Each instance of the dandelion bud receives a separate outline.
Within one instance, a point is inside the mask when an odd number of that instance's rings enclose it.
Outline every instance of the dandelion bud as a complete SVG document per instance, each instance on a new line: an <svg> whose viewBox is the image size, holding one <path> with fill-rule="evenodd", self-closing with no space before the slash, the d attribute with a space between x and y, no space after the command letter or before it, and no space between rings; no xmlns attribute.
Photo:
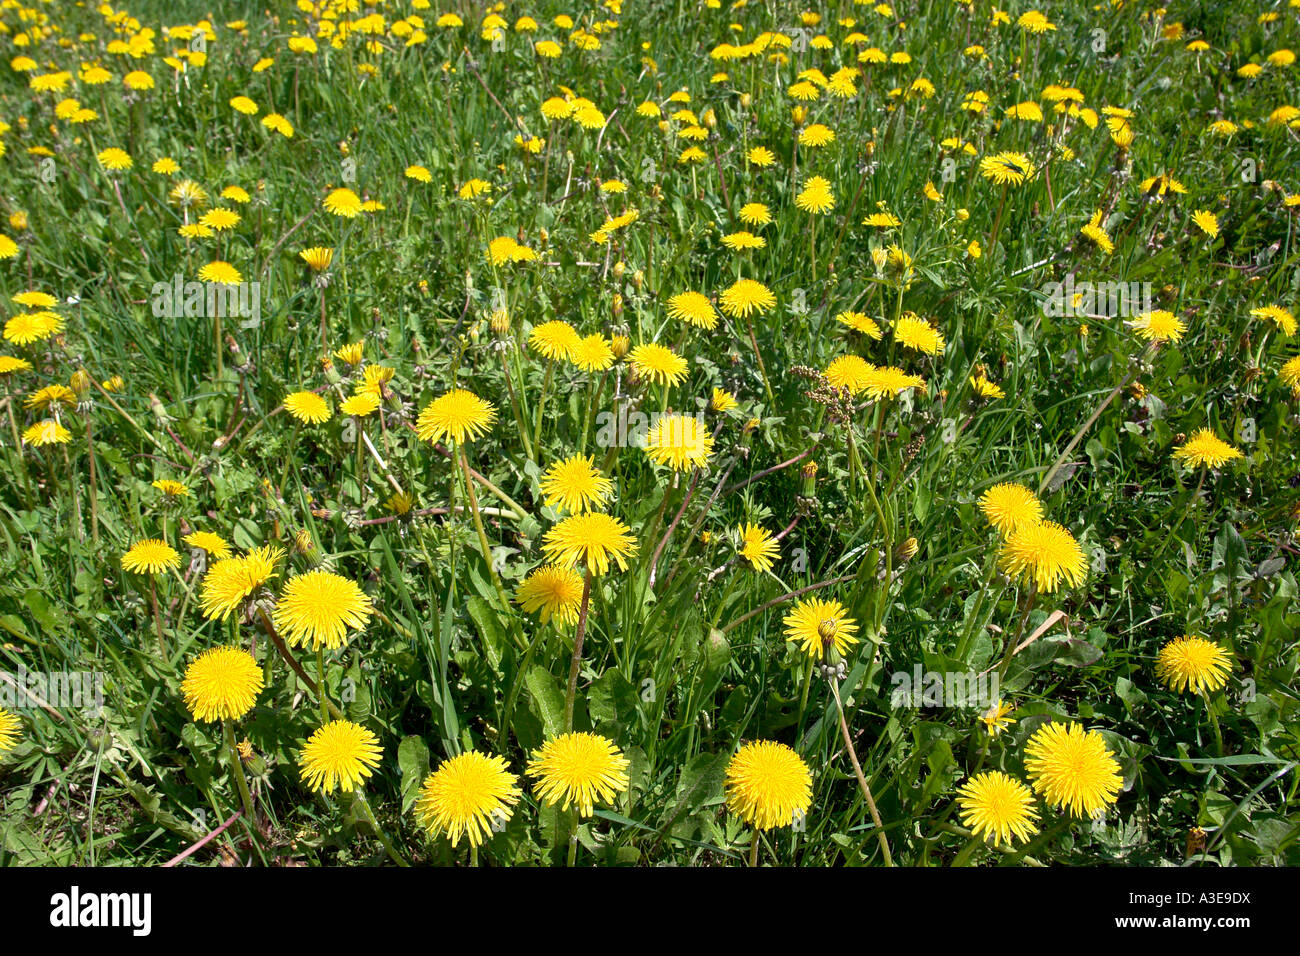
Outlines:
<svg viewBox="0 0 1300 956"><path fill-rule="evenodd" d="M511 323L509 315L506 310L500 309L493 312L490 318L489 323L490 328L493 333L499 336L504 336L509 332Z"/></svg>
<svg viewBox="0 0 1300 956"><path fill-rule="evenodd" d="M9 218L10 226L16 231L22 231L26 229L28 224L28 218L26 212L20 210L11 214Z"/></svg>
<svg viewBox="0 0 1300 956"><path fill-rule="evenodd" d="M613 273L616 279L622 279L626 271L626 264L620 260L613 265Z"/></svg>
<svg viewBox="0 0 1300 956"><path fill-rule="evenodd" d="M751 94L745 91L740 98L740 104L742 108L747 109L750 107L752 100Z"/></svg>
<svg viewBox="0 0 1300 956"><path fill-rule="evenodd" d="M77 370L71 377L70 384L72 389L80 396L85 394L91 386L91 378L86 370L83 368Z"/></svg>
<svg viewBox="0 0 1300 956"><path fill-rule="evenodd" d="M797 128L802 126L807 116L808 111L806 107L800 106L794 106L791 111L793 125Z"/></svg>
<svg viewBox="0 0 1300 956"><path fill-rule="evenodd" d="M702 124L707 128L712 129L716 128L717 120L715 112L712 108L707 108L701 116Z"/></svg>
<svg viewBox="0 0 1300 956"><path fill-rule="evenodd" d="M611 349L616 360L621 359L627 354L630 348L630 341L628 335L616 334L611 337Z"/></svg>
<svg viewBox="0 0 1300 956"><path fill-rule="evenodd" d="M918 553L919 547L919 541L914 537L909 537L898 546L896 553L896 559L899 564L905 563L910 560Z"/></svg>
<svg viewBox="0 0 1300 956"><path fill-rule="evenodd" d="M884 248L877 247L871 250L871 257L874 265L877 270L883 269L888 259L888 254Z"/></svg>
<svg viewBox="0 0 1300 956"><path fill-rule="evenodd" d="M802 494L806 497L812 497L815 493L816 476L818 471L818 465L813 461L809 461L802 466L801 470L801 474L803 482Z"/></svg>
<svg viewBox="0 0 1300 956"><path fill-rule="evenodd" d="M623 298L621 294L615 293L612 302L612 308L613 314L616 318L622 315L623 309Z"/></svg>
<svg viewBox="0 0 1300 956"><path fill-rule="evenodd" d="M638 292L643 288L645 278L643 270L638 269L634 271L632 278L633 285Z"/></svg>
<svg viewBox="0 0 1300 956"><path fill-rule="evenodd" d="M544 228L540 229L538 237L540 245L544 247L549 243L549 231Z"/></svg>

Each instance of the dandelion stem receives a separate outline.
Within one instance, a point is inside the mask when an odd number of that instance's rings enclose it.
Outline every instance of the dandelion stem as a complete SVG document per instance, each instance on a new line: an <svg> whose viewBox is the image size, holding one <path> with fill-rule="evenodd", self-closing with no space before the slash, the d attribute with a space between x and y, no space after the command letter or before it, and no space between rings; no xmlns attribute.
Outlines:
<svg viewBox="0 0 1300 956"><path fill-rule="evenodd" d="M149 579L152 612L155 622L160 655L161 663L165 664L168 659L159 604L156 591L156 585L152 574Z"/></svg>
<svg viewBox="0 0 1300 956"><path fill-rule="evenodd" d="M591 569L587 568L584 572L583 591L575 636L565 701L564 724L565 732L569 733L573 731L576 692L582 658L582 654L588 616L592 579Z"/></svg>
<svg viewBox="0 0 1300 956"><path fill-rule="evenodd" d="M893 867L894 865L887 838L884 832L882 820L857 756L848 728L840 693L838 681L832 679L831 686L837 709L841 734L860 788L863 794L875 827L877 838L883 854L886 867Z"/></svg>
<svg viewBox="0 0 1300 956"><path fill-rule="evenodd" d="M327 684L324 658L323 645L319 645L316 649L318 679L317 684L322 724L328 723L330 706L327 694Z"/></svg>
<svg viewBox="0 0 1300 956"><path fill-rule="evenodd" d="M747 315L746 320L750 342L754 352L764 384L765 390L769 403L774 403L774 396L762 356L758 344L751 315Z"/></svg>
<svg viewBox="0 0 1300 956"><path fill-rule="evenodd" d="M541 444L541 433L544 416L544 412L553 378L555 359L548 359L547 371L541 394L539 398L535 419L533 446L540 454Z"/></svg>
<svg viewBox="0 0 1300 956"><path fill-rule="evenodd" d="M256 822L253 812L251 796L236 743L233 724L230 720L223 721L225 740L231 763L231 773L235 780L240 796L244 812L245 821L251 833L256 834Z"/></svg>
<svg viewBox="0 0 1300 956"><path fill-rule="evenodd" d="M466 454L463 445L459 448L459 458L464 478L465 487L482 553L488 566L490 577L501 601L504 611L509 612L510 604L495 568L491 550L486 536L471 476Z"/></svg>
<svg viewBox="0 0 1300 956"><path fill-rule="evenodd" d="M391 859L400 867L409 867L409 863L397 851L384 830L378 822L363 792L358 789L353 792L354 807L360 808L362 816L369 825Z"/></svg>

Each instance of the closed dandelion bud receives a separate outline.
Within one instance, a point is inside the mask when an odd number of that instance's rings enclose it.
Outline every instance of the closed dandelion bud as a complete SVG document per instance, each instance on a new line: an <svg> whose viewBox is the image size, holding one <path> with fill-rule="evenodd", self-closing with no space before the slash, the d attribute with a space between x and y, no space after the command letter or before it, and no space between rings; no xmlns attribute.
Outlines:
<svg viewBox="0 0 1300 956"><path fill-rule="evenodd" d="M499 336L504 336L509 332L511 324L509 314L504 310L497 310L492 313L489 321L489 325L492 332Z"/></svg>
<svg viewBox="0 0 1300 956"><path fill-rule="evenodd" d="M807 108L800 106L794 106L791 111L792 120L795 127L797 128L802 126L807 116Z"/></svg>
<svg viewBox="0 0 1300 956"><path fill-rule="evenodd" d="M10 227L17 231L22 231L26 229L28 224L28 219L27 214L23 211L16 211L9 216Z"/></svg>
<svg viewBox="0 0 1300 956"><path fill-rule="evenodd" d="M633 272L632 281L635 289L639 291L643 288L645 276L642 270L638 269Z"/></svg>
<svg viewBox="0 0 1300 956"><path fill-rule="evenodd" d="M758 429L761 421L757 418L751 418L743 425L743 432L747 435L751 434Z"/></svg>
<svg viewBox="0 0 1300 956"><path fill-rule="evenodd" d="M622 315L623 309L623 298L621 294L615 293L612 302L612 310L613 314L616 318Z"/></svg>
<svg viewBox="0 0 1300 956"><path fill-rule="evenodd" d="M801 469L801 474L803 483L802 494L806 497L811 497L815 494L816 477L818 470L818 465L812 461L808 461Z"/></svg>
<svg viewBox="0 0 1300 956"><path fill-rule="evenodd" d="M896 553L896 561L900 564L910 561L917 553L919 549L919 541L914 537L909 537L898 546Z"/></svg>
<svg viewBox="0 0 1300 956"><path fill-rule="evenodd" d="M616 279L622 279L626 271L626 266L624 262L620 260L613 267L613 273Z"/></svg>
<svg viewBox="0 0 1300 956"><path fill-rule="evenodd" d="M630 341L628 335L616 334L611 337L611 349L616 360L621 359L627 354L630 348Z"/></svg>
<svg viewBox="0 0 1300 956"><path fill-rule="evenodd" d="M70 386L80 397L88 391L91 386L91 378L85 368L77 370L71 377Z"/></svg>
<svg viewBox="0 0 1300 956"><path fill-rule="evenodd" d="M751 94L745 91L740 98L740 104L742 108L747 109L750 107L752 100Z"/></svg>
<svg viewBox="0 0 1300 956"><path fill-rule="evenodd" d="M669 129L669 123L665 120L660 120L658 124L659 130L663 133L667 133Z"/></svg>
<svg viewBox="0 0 1300 956"><path fill-rule="evenodd" d="M253 752L250 745L247 757L241 747L240 754L241 760L250 775L258 778L263 777L267 774L268 768L266 760L261 756Z"/></svg>
<svg viewBox="0 0 1300 956"><path fill-rule="evenodd" d="M544 247L549 243L549 231L543 227L539 232L538 236L539 244Z"/></svg>
<svg viewBox="0 0 1300 956"><path fill-rule="evenodd" d="M716 128L717 120L715 112L712 108L708 108L703 112L701 119L704 126L710 129Z"/></svg>
<svg viewBox="0 0 1300 956"><path fill-rule="evenodd" d="M871 257L874 265L877 270L883 269L887 261L888 257L886 250L879 247L871 249Z"/></svg>

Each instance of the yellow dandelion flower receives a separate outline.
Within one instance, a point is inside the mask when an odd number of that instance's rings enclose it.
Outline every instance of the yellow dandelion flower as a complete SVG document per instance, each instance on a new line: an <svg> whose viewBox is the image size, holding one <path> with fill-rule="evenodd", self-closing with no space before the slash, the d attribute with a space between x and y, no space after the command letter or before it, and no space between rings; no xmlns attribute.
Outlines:
<svg viewBox="0 0 1300 956"><path fill-rule="evenodd" d="M805 761L787 745L772 741L754 741L741 746L729 762L726 771L726 801L728 809L757 830L767 830L789 825L806 814L811 804L812 787L811 773Z"/></svg>
<svg viewBox="0 0 1300 956"><path fill-rule="evenodd" d="M453 389L434 400L421 411L416 424L417 435L422 440L434 444L448 437L458 445L476 439L486 432L496 417L495 406L464 389Z"/></svg>
<svg viewBox="0 0 1300 956"><path fill-rule="evenodd" d="M1043 518L1043 505L1033 491L1021 485L1012 483L1000 483L988 489L980 498L978 504L982 513L999 534L1005 535L1022 526L1041 522Z"/></svg>
<svg viewBox="0 0 1300 956"><path fill-rule="evenodd" d="M342 646L350 630L361 630L374 610L371 600L356 583L335 573L320 568L289 578L272 616L273 622L290 646L310 644L313 649L324 647L331 650Z"/></svg>
<svg viewBox="0 0 1300 956"><path fill-rule="evenodd" d="M648 456L657 464L670 466L675 472L705 466L712 452L713 440L704 423L697 416L680 414L659 415L647 432L645 448Z"/></svg>
<svg viewBox="0 0 1300 956"><path fill-rule="evenodd" d="M225 620L243 605L246 600L275 574L275 564L285 555L282 550L269 546L263 546L243 556L221 559L211 565L203 580L200 596L200 605L205 618Z"/></svg>
<svg viewBox="0 0 1300 956"><path fill-rule="evenodd" d="M355 218L362 210L362 199L353 191L345 187L332 189L322 202L324 209L333 215L345 218Z"/></svg>
<svg viewBox="0 0 1300 956"><path fill-rule="evenodd" d="M21 730L21 726L17 717L5 709L0 708L0 753L14 749L18 741Z"/></svg>
<svg viewBox="0 0 1300 956"><path fill-rule="evenodd" d="M1025 766L1035 791L1043 795L1050 806L1067 809L1077 816L1094 816L1116 801L1124 783L1118 763L1108 749L1101 734L1096 731L1086 731L1078 724L1073 723L1066 725L1053 721L1037 729L1025 744Z"/></svg>
<svg viewBox="0 0 1300 956"><path fill-rule="evenodd" d="M1175 448L1173 454L1176 459L1182 462L1188 467L1203 467L1218 468L1230 461L1244 457L1243 453L1217 437L1212 430L1203 428L1192 434L1185 443Z"/></svg>
<svg viewBox="0 0 1300 956"><path fill-rule="evenodd" d="M686 359L676 354L668 347L655 343L646 343L634 347L627 358L639 375L648 380L667 386L676 385L685 377L688 367Z"/></svg>
<svg viewBox="0 0 1300 956"><path fill-rule="evenodd" d="M1226 683L1232 668L1231 657L1221 646L1203 638L1190 635L1183 635L1164 644L1158 653L1155 668L1157 678L1171 689L1178 692L1189 691L1196 694L1206 694L1221 689Z"/></svg>
<svg viewBox="0 0 1300 956"><path fill-rule="evenodd" d="M573 625L577 622L584 585L583 576L571 568L554 565L543 565L530 573L516 589L515 600L527 613L538 613L544 624L554 617L559 625Z"/></svg>
<svg viewBox="0 0 1300 956"><path fill-rule="evenodd" d="M770 532L758 525L747 522L740 530L740 546L737 551L756 571L765 572L771 569L779 555L779 544Z"/></svg>
<svg viewBox="0 0 1300 956"><path fill-rule="evenodd" d="M904 314L894 325L893 332L895 340L905 347L930 355L936 355L944 349L945 343L943 335L929 323L915 314Z"/></svg>
<svg viewBox="0 0 1300 956"><path fill-rule="evenodd" d="M525 773L537 780L534 790L538 798L549 807L559 805L562 811L574 805L580 817L592 817L596 801L611 804L617 794L627 790L630 782L627 773L629 762L610 739L592 733L569 733L548 741L532 753Z"/></svg>
<svg viewBox="0 0 1300 956"><path fill-rule="evenodd" d="M250 653L241 648L225 646L212 648L202 653L189 664L181 686L181 692L187 707L196 721L211 722L223 720L237 720L251 710L263 686L262 670Z"/></svg>
<svg viewBox="0 0 1300 956"><path fill-rule="evenodd" d="M776 297L764 284L751 279L739 279L720 294L719 305L724 313L734 318L746 318L752 313L765 314L776 306Z"/></svg>
<svg viewBox="0 0 1300 956"><path fill-rule="evenodd" d="M360 725L347 720L336 720L319 727L306 742L299 756L300 778L309 788L317 792L330 793L340 788L345 792L351 792L373 773L382 756L382 749L375 734Z"/></svg>
<svg viewBox="0 0 1300 956"><path fill-rule="evenodd" d="M313 392L304 390L292 393L284 399L284 409L297 421L307 424L320 424L329 420L332 414L329 403L321 396Z"/></svg>
<svg viewBox="0 0 1300 956"><path fill-rule="evenodd" d="M53 444L65 444L71 441L71 432L55 419L47 419L36 423L26 429L21 436L22 442L37 447L43 447Z"/></svg>
<svg viewBox="0 0 1300 956"><path fill-rule="evenodd" d="M143 574L156 574L179 568L180 556L170 545L158 539L144 539L133 544L121 559L123 569L129 572Z"/></svg>
<svg viewBox="0 0 1300 956"><path fill-rule="evenodd" d="M607 574L612 558L624 572L627 568L627 558L637 553L637 545L628 527L615 517L603 513L588 512L564 518L543 536L542 548L552 562L563 567L573 567L581 562L591 574Z"/></svg>
<svg viewBox="0 0 1300 956"><path fill-rule="evenodd" d="M528 344L546 358L552 360L571 360L578 349L581 337L570 324L561 320L553 320L534 327L528 337Z"/></svg>
<svg viewBox="0 0 1300 956"><path fill-rule="evenodd" d="M1067 529L1055 522L1043 521L1036 523L1020 523L1006 534L999 556L1002 568L1010 576L1032 582L1038 591L1048 593L1056 591L1063 580L1071 586L1080 586L1086 578L1087 562L1083 549Z"/></svg>
<svg viewBox="0 0 1300 956"><path fill-rule="evenodd" d="M882 336L882 331L879 325L874 320L863 313L852 311L842 311L835 316L836 321L874 340L880 340Z"/></svg>
<svg viewBox="0 0 1300 956"><path fill-rule="evenodd" d="M847 617L847 611L838 601L813 598L801 601L783 618L787 640L798 643L810 658L819 659L831 648L841 656L852 646L860 641L853 636L858 629L855 619Z"/></svg>
<svg viewBox="0 0 1300 956"><path fill-rule="evenodd" d="M613 482L604 476L595 466L592 456L575 455L551 465L542 476L539 483L546 505L559 508L570 513L577 513L593 510L603 504L612 494Z"/></svg>
<svg viewBox="0 0 1300 956"><path fill-rule="evenodd" d="M986 771L970 779L958 792L957 801L962 822L971 829L974 835L1000 845L1011 845L1013 837L1023 841L1030 839L1037 831L1036 821L1038 816L1032 791L1023 783L999 771Z"/></svg>
<svg viewBox="0 0 1300 956"><path fill-rule="evenodd" d="M212 558L223 559L230 557L231 549L228 543L220 536L212 532L196 531L184 536L182 540L193 548L202 549Z"/></svg>
<svg viewBox="0 0 1300 956"><path fill-rule="evenodd" d="M504 825L512 816L512 808L522 795L504 757L467 751L444 762L423 781L414 810L418 821L432 834L445 833L455 848L463 835L474 848L489 838L495 826Z"/></svg>
<svg viewBox="0 0 1300 956"><path fill-rule="evenodd" d="M1131 323L1134 334L1146 341L1163 342L1180 342L1188 327L1172 313L1166 310L1157 309L1141 313Z"/></svg>

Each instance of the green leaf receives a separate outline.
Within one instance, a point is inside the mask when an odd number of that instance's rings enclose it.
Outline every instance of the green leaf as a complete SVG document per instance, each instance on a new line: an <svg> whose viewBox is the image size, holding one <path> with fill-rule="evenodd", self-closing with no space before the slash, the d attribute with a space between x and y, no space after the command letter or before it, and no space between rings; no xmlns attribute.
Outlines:
<svg viewBox="0 0 1300 956"><path fill-rule="evenodd" d="M474 595L467 600L467 609L483 640L485 652L494 670L499 669L503 651L507 639L500 625L498 612L494 611L489 603L481 597Z"/></svg>
<svg viewBox="0 0 1300 956"><path fill-rule="evenodd" d="M417 736L407 736L400 742L398 750L398 764L401 776L402 814L408 813L417 799L420 786L430 771L430 759L428 747L422 738Z"/></svg>
<svg viewBox="0 0 1300 956"><path fill-rule="evenodd" d="M564 732L564 709L565 697L556 679L543 666L535 665L528 670L524 680L530 697L532 711L541 720L545 734L550 738L558 736Z"/></svg>

